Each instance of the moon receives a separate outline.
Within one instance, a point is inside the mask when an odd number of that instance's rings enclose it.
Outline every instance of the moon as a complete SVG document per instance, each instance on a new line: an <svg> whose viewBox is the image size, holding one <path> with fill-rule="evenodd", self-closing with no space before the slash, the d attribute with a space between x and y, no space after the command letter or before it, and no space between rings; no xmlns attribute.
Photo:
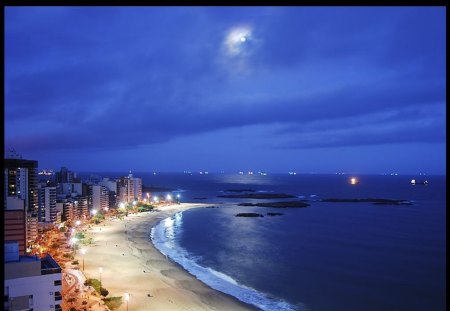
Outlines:
<svg viewBox="0 0 450 311"><path fill-rule="evenodd" d="M227 34L225 39L224 44L226 48L226 53L230 56L241 56L245 55L248 51L247 52L248 47L244 43L252 39L252 31L251 27L247 26L239 26L241 27L236 27L229 30Z"/></svg>

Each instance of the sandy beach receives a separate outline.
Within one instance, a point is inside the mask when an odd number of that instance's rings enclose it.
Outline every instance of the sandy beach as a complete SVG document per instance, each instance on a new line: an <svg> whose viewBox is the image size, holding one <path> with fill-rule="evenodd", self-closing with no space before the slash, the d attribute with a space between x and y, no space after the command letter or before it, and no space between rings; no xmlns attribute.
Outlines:
<svg viewBox="0 0 450 311"><path fill-rule="evenodd" d="M93 235L94 244L87 247L87 251L84 257L84 273L86 277L100 279L99 267L102 267L101 281L103 287L109 291L109 296L122 296L126 293L130 293L130 298L128 304L128 310L161 310L256 310L256 308L241 302L233 297L212 289L185 271L182 267L166 258L152 244L149 237L151 228L160 221L180 211L207 206L207 204L184 203L168 206L160 207L160 211L131 214L123 219L109 219L87 230ZM118 310L127 310L125 301ZM78 253L77 258L82 262L82 256Z"/></svg>

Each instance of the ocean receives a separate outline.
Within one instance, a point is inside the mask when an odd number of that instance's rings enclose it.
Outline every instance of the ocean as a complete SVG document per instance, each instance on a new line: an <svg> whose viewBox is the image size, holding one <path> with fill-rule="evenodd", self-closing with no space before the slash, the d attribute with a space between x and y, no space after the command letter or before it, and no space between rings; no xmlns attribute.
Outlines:
<svg viewBox="0 0 450 311"><path fill-rule="evenodd" d="M446 310L446 176L367 175L358 175L359 184L349 184L350 175L288 174L249 175L231 174L191 174L160 173L154 174L133 174L143 178L143 185L175 188L174 194L181 194L181 202L196 202L209 203L217 208L201 208L189 210L162 221L151 231L151 240L157 248L208 285L264 310L357 311L399 311ZM236 205L242 202L282 201L278 199L267 200L219 198L228 189L251 189L261 193L288 193L309 201L310 206L305 208L273 208ZM369 203L342 203L320 202L326 198L382 198L411 200L413 205L376 205ZM282 216L269 216L253 218L235 217L239 212L254 212L264 214L268 212L282 212ZM411 178L428 179L429 185L410 185Z"/></svg>

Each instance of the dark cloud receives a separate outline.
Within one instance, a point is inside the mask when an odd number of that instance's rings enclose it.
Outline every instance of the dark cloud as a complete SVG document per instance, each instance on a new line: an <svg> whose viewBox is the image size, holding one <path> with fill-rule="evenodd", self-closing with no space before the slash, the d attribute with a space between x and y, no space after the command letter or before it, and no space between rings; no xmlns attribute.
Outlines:
<svg viewBox="0 0 450 311"><path fill-rule="evenodd" d="M212 7L194 8L144 7L48 7L7 7L5 13L5 144L21 150L65 150L130 148L161 143L184 137L255 125L271 128L274 139L279 136L279 142L273 148L307 148L445 141L445 72L445 10L438 7L259 7ZM251 25L252 33L240 57L231 57L224 52L224 40L229 30L239 25Z"/></svg>

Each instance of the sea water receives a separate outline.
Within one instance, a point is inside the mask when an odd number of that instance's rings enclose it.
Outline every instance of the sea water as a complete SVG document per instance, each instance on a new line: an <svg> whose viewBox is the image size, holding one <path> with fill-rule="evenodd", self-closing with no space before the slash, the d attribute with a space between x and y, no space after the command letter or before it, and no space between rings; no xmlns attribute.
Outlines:
<svg viewBox="0 0 450 311"><path fill-rule="evenodd" d="M410 180L418 176L364 175L358 176L359 184L350 185L348 175L292 175L284 174L252 175L210 174L206 175L192 174L134 174L142 177L144 185L176 188L183 202L208 202L217 208L202 208L189 210L164 220L151 230L151 238L156 247L206 284L264 310L359 311L385 311L446 310L446 209L445 176L426 176L429 185L411 185ZM228 189L251 189L261 193L287 193L309 201L310 206L305 208L276 208L236 206L242 202L282 201L278 199L267 200L219 198ZM319 201L325 198L382 198L411 200L414 205L376 205L369 203L329 203ZM238 212L282 212L283 216L269 216L253 218L235 217Z"/></svg>

